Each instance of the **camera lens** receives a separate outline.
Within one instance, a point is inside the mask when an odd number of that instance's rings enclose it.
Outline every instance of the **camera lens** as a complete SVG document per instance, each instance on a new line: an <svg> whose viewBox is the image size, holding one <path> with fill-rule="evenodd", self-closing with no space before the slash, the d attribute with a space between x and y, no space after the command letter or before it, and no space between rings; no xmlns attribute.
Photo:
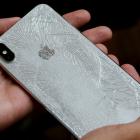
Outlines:
<svg viewBox="0 0 140 140"><path fill-rule="evenodd" d="M10 61L14 60L15 56L13 52L4 44L0 43L0 55L3 59L7 61Z"/></svg>

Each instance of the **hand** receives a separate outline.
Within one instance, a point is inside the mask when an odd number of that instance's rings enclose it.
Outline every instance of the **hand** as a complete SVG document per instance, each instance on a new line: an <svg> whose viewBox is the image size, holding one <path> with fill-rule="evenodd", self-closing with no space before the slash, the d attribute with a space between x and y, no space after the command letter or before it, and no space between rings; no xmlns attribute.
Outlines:
<svg viewBox="0 0 140 140"><path fill-rule="evenodd" d="M6 128L25 116L26 115L33 109L34 104L32 98L19 86L11 79L6 75L4 71L0 68L0 130L2 130ZM108 52L107 48L102 44L101 43L111 38L112 37L112 33L110 29L102 26L103 27L99 27L88 30L83 32L83 34L93 42L96 43L98 48L99 48L107 54ZM80 10L67 14L64 15L64 18L74 26L78 28L90 21L90 15L87 11L83 10ZM0 19L0 34L4 33L7 30L19 20L21 18L9 18L7 19ZM135 70L132 66L126 65L124 65L123 68L133 75L134 75L135 78L139 79L139 77ZM118 59L113 55L109 55L112 59L118 63Z"/></svg>

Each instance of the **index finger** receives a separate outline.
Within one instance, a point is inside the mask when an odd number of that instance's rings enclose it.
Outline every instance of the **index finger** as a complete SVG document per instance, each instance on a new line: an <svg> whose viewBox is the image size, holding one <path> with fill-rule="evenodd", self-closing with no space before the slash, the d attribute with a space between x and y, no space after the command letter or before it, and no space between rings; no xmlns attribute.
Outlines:
<svg viewBox="0 0 140 140"><path fill-rule="evenodd" d="M0 19L0 36L2 34L6 31L17 22L20 18L18 17L14 17L12 18L8 18Z"/></svg>
<svg viewBox="0 0 140 140"><path fill-rule="evenodd" d="M79 10L72 12L68 13L63 16L68 22L77 28L78 28L84 25L90 21L91 17L89 12L85 10Z"/></svg>

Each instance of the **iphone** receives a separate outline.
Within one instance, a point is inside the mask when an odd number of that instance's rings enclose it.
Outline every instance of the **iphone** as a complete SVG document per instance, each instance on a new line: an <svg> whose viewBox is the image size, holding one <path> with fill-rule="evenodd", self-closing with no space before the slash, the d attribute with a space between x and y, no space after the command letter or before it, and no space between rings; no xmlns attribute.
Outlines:
<svg viewBox="0 0 140 140"><path fill-rule="evenodd" d="M108 125L126 123L136 120L140 115L140 84L136 81L102 52L91 42L75 28L66 21L55 11L47 5L42 4L37 6L5 33L0 38L0 66L34 98L39 102L57 119L71 132L78 138L80 138L91 130Z"/></svg>

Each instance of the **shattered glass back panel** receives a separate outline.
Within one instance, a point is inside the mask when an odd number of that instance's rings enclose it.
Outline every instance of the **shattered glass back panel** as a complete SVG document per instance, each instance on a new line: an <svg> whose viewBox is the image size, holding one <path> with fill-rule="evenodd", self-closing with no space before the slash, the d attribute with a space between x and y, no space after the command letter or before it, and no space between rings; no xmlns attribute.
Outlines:
<svg viewBox="0 0 140 140"><path fill-rule="evenodd" d="M1 57L0 60L1 65L37 100L65 126L74 134L79 138L80 138L88 132L92 130L106 125L131 122L140 116L140 85L134 80L109 58L99 50L85 37L81 35L81 33L69 24L59 15L52 9L46 5L39 5L2 36L0 38L0 42L6 44L15 54L16 57L13 62L7 63Z"/></svg>

